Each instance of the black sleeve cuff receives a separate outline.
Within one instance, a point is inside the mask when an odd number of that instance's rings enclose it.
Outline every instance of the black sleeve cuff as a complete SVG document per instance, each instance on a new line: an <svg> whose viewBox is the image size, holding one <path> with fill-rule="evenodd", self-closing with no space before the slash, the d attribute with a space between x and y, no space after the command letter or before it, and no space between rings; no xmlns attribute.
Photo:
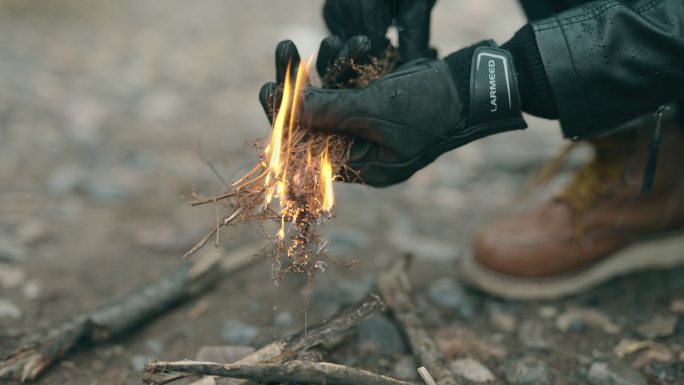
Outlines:
<svg viewBox="0 0 684 385"><path fill-rule="evenodd" d="M522 110L536 116L549 119L557 119L558 115L549 83L539 51L533 29L530 24L527 24L516 32L512 39L502 45L501 48L508 50L512 55L518 77L519 90L521 97Z"/></svg>
<svg viewBox="0 0 684 385"><path fill-rule="evenodd" d="M472 59L475 51L478 47L489 46L488 42L484 41L461 49L443 58L448 65L456 84L460 86L456 87L464 107L464 116L469 116L470 100L470 86L469 88L471 73Z"/></svg>

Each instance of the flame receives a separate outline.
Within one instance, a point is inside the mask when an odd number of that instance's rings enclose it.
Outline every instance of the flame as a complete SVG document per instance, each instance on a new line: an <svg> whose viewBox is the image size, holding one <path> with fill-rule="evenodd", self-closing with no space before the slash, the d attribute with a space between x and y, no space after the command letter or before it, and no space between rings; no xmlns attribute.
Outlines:
<svg viewBox="0 0 684 385"><path fill-rule="evenodd" d="M328 147L326 144L326 148L321 156L320 165L320 179L322 187L322 193L323 197L322 202L321 209L328 212L332 209L334 202L334 197L333 186L332 184L334 176L331 161L330 163L328 152Z"/></svg>
<svg viewBox="0 0 684 385"><path fill-rule="evenodd" d="M268 159L264 164L266 175L263 185L267 188L264 206L268 206L274 198L279 199L281 221L281 227L277 234L281 241L285 235L285 222L288 217L294 222L300 213L294 202L289 201L288 188L292 184L298 185L302 176L298 173L293 176L288 175L288 167L292 150L293 131L297 128L296 116L301 102L301 90L306 87L308 74L312 60L311 56L305 64L300 63L293 86L291 76L286 76L283 87L282 100L273 124L271 138L264 151L264 159ZM319 170L319 179L316 194L320 193L321 197L319 211L330 212L334 204L334 196L332 184L334 177L333 167L329 157L327 145L320 157L314 157L309 145L306 150L306 165L313 170ZM286 73L291 74L291 63L288 64Z"/></svg>

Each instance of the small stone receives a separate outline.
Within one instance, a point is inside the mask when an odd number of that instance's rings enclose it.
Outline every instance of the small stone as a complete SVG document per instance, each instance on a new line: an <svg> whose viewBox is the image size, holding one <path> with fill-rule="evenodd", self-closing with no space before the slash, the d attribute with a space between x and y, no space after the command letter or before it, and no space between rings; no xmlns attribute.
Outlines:
<svg viewBox="0 0 684 385"><path fill-rule="evenodd" d="M195 357L195 360L200 361L231 363L235 362L247 356L255 351L254 347L248 346L225 345L223 346L204 346L199 349Z"/></svg>
<svg viewBox="0 0 684 385"><path fill-rule="evenodd" d="M556 307L548 305L544 305L546 306L541 306L538 311L538 315L542 318L545 319L549 319L554 318L558 314L558 310Z"/></svg>
<svg viewBox="0 0 684 385"><path fill-rule="evenodd" d="M493 311L490 315L490 322L498 329L505 332L510 333L514 331L516 327L517 323L517 319L512 315L507 313Z"/></svg>
<svg viewBox="0 0 684 385"><path fill-rule="evenodd" d="M587 376L589 383L593 385L645 385L647 384L643 376L637 371L631 368L631 367L623 361L613 360L594 362L590 367Z"/></svg>
<svg viewBox="0 0 684 385"><path fill-rule="evenodd" d="M133 369L138 372L143 370L146 363L151 361L150 357L143 355L138 354L133 356L132 356L130 360L130 363Z"/></svg>
<svg viewBox="0 0 684 385"><path fill-rule="evenodd" d="M613 351L618 358L623 358L638 351L646 348L650 346L655 342L651 341L638 341L627 338L623 338L614 348Z"/></svg>
<svg viewBox="0 0 684 385"><path fill-rule="evenodd" d="M459 359L451 362L451 369L456 373L471 381L478 383L483 383L496 380L494 376L488 368L478 361L470 358L466 358L464 359Z"/></svg>
<svg viewBox="0 0 684 385"><path fill-rule="evenodd" d="M470 355L482 359L488 359L493 357L503 359L509 354L501 345L491 342L486 341L473 333L461 328L447 327L437 331L435 338L437 346L446 358L450 359L456 356Z"/></svg>
<svg viewBox="0 0 684 385"><path fill-rule="evenodd" d="M672 313L679 314L684 314L684 298L679 298L673 300L670 305L670 310Z"/></svg>
<svg viewBox="0 0 684 385"><path fill-rule="evenodd" d="M15 263L19 262L23 260L26 254L25 248L13 239L3 234L0 234L0 262L6 262Z"/></svg>
<svg viewBox="0 0 684 385"><path fill-rule="evenodd" d="M395 364L393 370L394 376L398 379L409 381L415 380L418 366L415 360L412 356L406 355L398 359Z"/></svg>
<svg viewBox="0 0 684 385"><path fill-rule="evenodd" d="M515 360L508 363L504 369L504 374L507 382L511 385L539 385L552 384L553 381L551 373L546 364L530 357L526 357L524 358Z"/></svg>
<svg viewBox="0 0 684 385"><path fill-rule="evenodd" d="M18 267L12 266L5 264L0 263L0 287L4 289L11 289L16 288L22 285L25 281L27 276L24 270Z"/></svg>
<svg viewBox="0 0 684 385"><path fill-rule="evenodd" d="M49 178L47 188L48 192L54 195L63 195L71 192L77 189L87 178L87 174L84 168L80 166L68 165L56 169Z"/></svg>
<svg viewBox="0 0 684 385"><path fill-rule="evenodd" d="M519 339L526 347L534 349L547 349L551 344L545 325L541 321L535 320L525 320L521 325L519 329L518 336Z"/></svg>
<svg viewBox="0 0 684 385"><path fill-rule="evenodd" d="M249 345L258 334L258 329L252 325L236 320L229 320L224 323L221 332L221 336L223 340L231 344L240 345Z"/></svg>
<svg viewBox="0 0 684 385"><path fill-rule="evenodd" d="M374 284L374 279L370 274L359 279L355 280L340 279L333 285L329 285L317 288L312 291L311 298L311 304L312 310L318 313L322 318L326 319L336 314L345 306L353 304L362 298L371 288Z"/></svg>
<svg viewBox="0 0 684 385"><path fill-rule="evenodd" d="M288 327L292 326L295 322L295 318L291 312L283 311L275 315L273 323L275 327Z"/></svg>
<svg viewBox="0 0 684 385"><path fill-rule="evenodd" d="M79 186L79 191L96 203L107 205L119 204L127 201L140 193L142 187L133 173L129 171L121 169L98 173L96 176L89 178Z"/></svg>
<svg viewBox="0 0 684 385"><path fill-rule="evenodd" d="M6 299L0 299L0 319L4 319L8 318L17 320L21 318L22 314L21 310L13 303Z"/></svg>
<svg viewBox="0 0 684 385"><path fill-rule="evenodd" d="M31 245L40 242L48 237L48 225L42 220L35 219L22 222L16 229L16 236L19 242L24 245Z"/></svg>
<svg viewBox="0 0 684 385"><path fill-rule="evenodd" d="M358 327L358 332L359 344L362 350L368 354L392 357L404 353L405 349L404 343L400 333L396 326L386 317L380 314L377 314L372 317L360 323Z"/></svg>
<svg viewBox="0 0 684 385"><path fill-rule="evenodd" d="M161 341L155 338L148 338L145 340L145 344L148 350L152 353L156 354L161 353L163 349L163 345Z"/></svg>
<svg viewBox="0 0 684 385"><path fill-rule="evenodd" d="M620 326L611 321L607 316L593 309L583 308L572 308L565 311L556 318L556 326L560 331L577 330L581 330L586 325L599 328L608 334L618 334L621 330Z"/></svg>
<svg viewBox="0 0 684 385"><path fill-rule="evenodd" d="M472 318L477 313L472 299L463 287L455 279L447 277L442 277L431 282L427 289L427 294L431 301L437 305L444 308L456 311L458 315L464 318Z"/></svg>
<svg viewBox="0 0 684 385"><path fill-rule="evenodd" d="M678 357L679 362L684 363L684 350L683 350L679 352Z"/></svg>
<svg viewBox="0 0 684 385"><path fill-rule="evenodd" d="M658 343L654 343L646 349L637 354L636 358L632 362L632 366L636 368L641 368L655 361L669 363L674 359L674 355L670 349L666 346Z"/></svg>
<svg viewBox="0 0 684 385"><path fill-rule="evenodd" d="M637 332L644 337L650 339L658 337L664 337L672 335L674 333L677 323L677 317L673 315L656 315L649 321L636 327Z"/></svg>
<svg viewBox="0 0 684 385"><path fill-rule="evenodd" d="M22 287L22 292L25 297L29 299L33 300L37 299L40 295L41 289L40 285L37 280L33 279L26 282Z"/></svg>

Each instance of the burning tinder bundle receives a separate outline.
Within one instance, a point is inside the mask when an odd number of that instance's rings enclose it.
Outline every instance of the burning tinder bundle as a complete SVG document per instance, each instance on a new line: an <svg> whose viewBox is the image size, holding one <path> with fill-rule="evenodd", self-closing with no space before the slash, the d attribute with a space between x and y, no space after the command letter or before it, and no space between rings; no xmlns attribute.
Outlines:
<svg viewBox="0 0 684 385"><path fill-rule="evenodd" d="M270 234L261 226L264 236L274 241L273 278L278 282L286 272L306 273L311 278L317 270L325 269L325 243L315 229L318 225L334 216L333 209L335 201L333 182L342 175L354 174L346 166L352 142L351 138L320 132L314 132L301 125L297 118L300 107L302 91L307 85L311 59L305 63L298 63L298 71L292 71L289 63L282 90L282 96L276 106L270 137L254 141L258 156L258 163L240 179L232 183L230 190L213 198L195 201L193 205L227 200L232 209L217 225L216 229L196 245L187 255L197 250L222 227L237 221L254 221L261 225L267 221L277 222L280 226L275 234ZM353 59L341 57L336 60L321 81L324 88L359 88L393 70L396 55L386 54L384 60L374 59L368 64L356 64Z"/></svg>

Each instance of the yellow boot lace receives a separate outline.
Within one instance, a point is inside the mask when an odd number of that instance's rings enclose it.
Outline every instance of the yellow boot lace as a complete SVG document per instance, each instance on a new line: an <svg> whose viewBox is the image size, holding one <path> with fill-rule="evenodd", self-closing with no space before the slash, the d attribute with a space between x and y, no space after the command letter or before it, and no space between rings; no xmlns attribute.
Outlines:
<svg viewBox="0 0 684 385"><path fill-rule="evenodd" d="M594 158L575 172L570 182L561 193L557 195L556 199L569 205L575 213L575 240L581 243L585 234L585 221L586 213L598 199L610 196L613 192L617 182L623 179L629 165L630 158L634 151L634 132L622 132L609 137L587 141L594 149ZM533 184L545 183L555 175L568 155L578 142L572 142L558 156L550 161L544 166L533 180Z"/></svg>

